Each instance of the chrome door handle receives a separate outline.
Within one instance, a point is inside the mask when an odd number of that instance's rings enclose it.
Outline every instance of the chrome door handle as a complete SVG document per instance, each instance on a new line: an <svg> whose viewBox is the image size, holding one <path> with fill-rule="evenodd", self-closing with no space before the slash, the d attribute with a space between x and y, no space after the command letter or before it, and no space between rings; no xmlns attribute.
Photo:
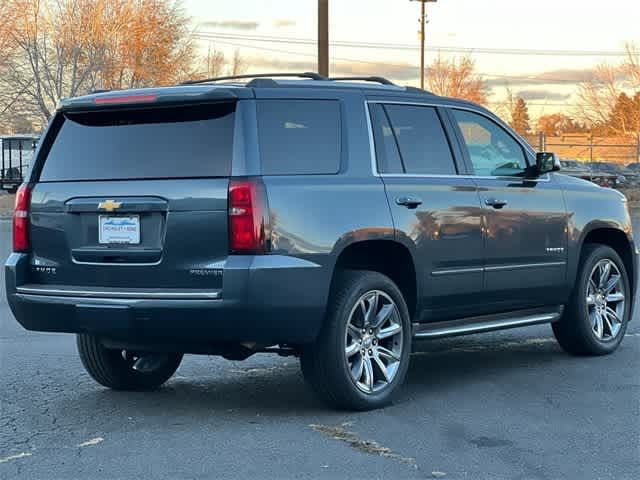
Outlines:
<svg viewBox="0 0 640 480"><path fill-rule="evenodd" d="M492 207L496 209L500 209L505 206L506 206L508 202L503 200L499 200L494 198L490 198L485 200L485 204Z"/></svg>
<svg viewBox="0 0 640 480"><path fill-rule="evenodd" d="M417 197L410 196L408 197L400 197L396 199L396 204L402 206L404 206L410 209L414 209L423 203L421 199Z"/></svg>

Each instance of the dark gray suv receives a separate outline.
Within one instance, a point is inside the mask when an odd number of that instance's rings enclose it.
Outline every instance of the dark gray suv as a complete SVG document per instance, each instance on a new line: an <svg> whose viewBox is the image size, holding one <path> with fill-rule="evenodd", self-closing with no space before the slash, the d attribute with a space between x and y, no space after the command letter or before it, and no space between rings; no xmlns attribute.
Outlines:
<svg viewBox="0 0 640 480"><path fill-rule="evenodd" d="M14 252L6 263L7 296L16 319L29 330L76 333L80 357L89 374L100 384L117 389L145 389L159 386L172 376L185 353L218 355L239 361L259 351L300 356L304 376L324 400L339 408L366 409L385 405L405 378L413 338L428 339L550 322L560 345L571 354L598 355L613 352L623 338L633 305L637 254L625 197L615 191L558 173L554 154L538 153L492 113L474 104L392 84L382 78L332 79L304 73L294 80L275 75L200 81L174 87L98 93L62 102L40 143L31 172L18 192L14 220Z"/></svg>

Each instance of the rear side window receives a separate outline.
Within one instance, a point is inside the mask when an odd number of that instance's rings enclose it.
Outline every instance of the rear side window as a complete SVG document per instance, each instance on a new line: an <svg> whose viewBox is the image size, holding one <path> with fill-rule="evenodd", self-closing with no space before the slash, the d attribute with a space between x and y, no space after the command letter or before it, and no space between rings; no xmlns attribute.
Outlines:
<svg viewBox="0 0 640 480"><path fill-rule="evenodd" d="M40 181L117 180L124 179L174 178L229 176L231 171L235 103L207 105L66 113L41 170Z"/></svg>
<svg viewBox="0 0 640 480"><path fill-rule="evenodd" d="M434 107L388 104L384 106L387 113L397 144L406 174L457 174L449 143L437 112Z"/></svg>
<svg viewBox="0 0 640 480"><path fill-rule="evenodd" d="M340 132L341 128L340 103L334 100L262 100L257 102L258 130L263 175L326 174L336 174L340 167Z"/></svg>

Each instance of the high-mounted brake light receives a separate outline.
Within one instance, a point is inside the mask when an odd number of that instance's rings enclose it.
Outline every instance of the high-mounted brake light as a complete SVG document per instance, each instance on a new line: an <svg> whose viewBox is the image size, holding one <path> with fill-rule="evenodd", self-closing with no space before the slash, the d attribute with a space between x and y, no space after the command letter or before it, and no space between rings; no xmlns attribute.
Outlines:
<svg viewBox="0 0 640 480"><path fill-rule="evenodd" d="M26 184L22 184L17 191L15 201L15 206L13 218L13 252L25 252L30 249L29 226L29 214L31 198L31 192L30 187Z"/></svg>
<svg viewBox="0 0 640 480"><path fill-rule="evenodd" d="M146 103L155 102L157 99L157 95L153 94L145 94L141 95L114 95L94 98L94 103L100 105L113 104L136 103Z"/></svg>
<svg viewBox="0 0 640 480"><path fill-rule="evenodd" d="M228 203L230 251L234 253L247 254L258 254L267 252L267 240L266 236L267 224L267 208L266 193L262 181L258 179L235 179L230 181L229 188Z"/></svg>

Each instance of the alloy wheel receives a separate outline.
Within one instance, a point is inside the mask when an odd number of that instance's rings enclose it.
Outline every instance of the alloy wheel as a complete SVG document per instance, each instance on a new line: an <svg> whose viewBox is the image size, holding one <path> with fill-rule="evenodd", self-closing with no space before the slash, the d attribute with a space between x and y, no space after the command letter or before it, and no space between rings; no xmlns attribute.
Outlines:
<svg viewBox="0 0 640 480"><path fill-rule="evenodd" d="M589 277L586 299L587 309L593 333L599 341L609 341L615 339L621 330L623 325L625 310L625 289L622 276L616 264L611 259L601 259L593 268Z"/></svg>
<svg viewBox="0 0 640 480"><path fill-rule="evenodd" d="M402 356L403 342L403 328L401 318L397 306L390 296L379 289L367 292L359 298L350 313L345 334L345 357L352 380L360 391L369 394L378 392L390 385L398 372Z"/></svg>

